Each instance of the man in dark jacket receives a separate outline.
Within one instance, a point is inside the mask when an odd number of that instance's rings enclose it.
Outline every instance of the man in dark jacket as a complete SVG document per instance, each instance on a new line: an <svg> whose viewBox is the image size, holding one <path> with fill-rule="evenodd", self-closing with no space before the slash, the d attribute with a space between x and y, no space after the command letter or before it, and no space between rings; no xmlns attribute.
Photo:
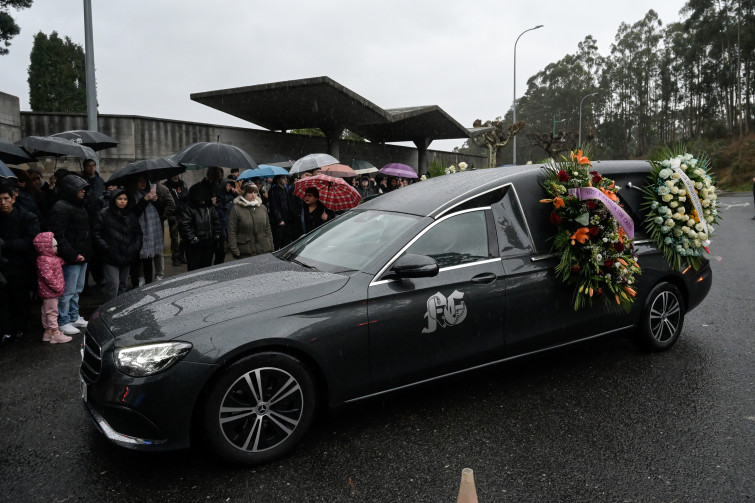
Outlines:
<svg viewBox="0 0 755 503"><path fill-rule="evenodd" d="M15 197L14 190L9 184L3 183L0 187L0 336L3 342L20 339L26 326L30 302L29 293L33 287L34 271L33 267L35 254L32 240L40 230L37 217L32 213L14 208Z"/></svg>
<svg viewBox="0 0 755 503"><path fill-rule="evenodd" d="M59 302L59 330L68 335L79 334L79 329L87 327L87 322L79 313L79 296L83 289L86 277L87 262L92 256L92 246L90 222L85 205L85 199L88 183L78 175L70 174L57 184L60 198L51 209L48 219L49 230L53 232L58 245L58 254L67 262L63 267L65 282L65 291Z"/></svg>
<svg viewBox="0 0 755 503"><path fill-rule="evenodd" d="M294 196L287 185L289 180L288 176L282 175L274 177L274 182L269 192L269 201L270 219L275 251L287 245L299 237L302 233L300 214L301 207L300 200Z"/></svg>
<svg viewBox="0 0 755 503"><path fill-rule="evenodd" d="M211 265L215 250L215 246L220 237L221 230L216 210L212 201L214 194L201 184L194 184L189 191L189 202L183 209L179 217L179 231L185 246L187 265L187 269L191 271Z"/></svg>
<svg viewBox="0 0 755 503"><path fill-rule="evenodd" d="M103 200L104 186L104 181L97 171L97 165L95 160L91 159L86 159L83 163L82 171L80 175L89 185L84 198L84 204L89 216L90 229L93 229L95 221L99 212L104 206ZM94 255L89 261L87 269L87 275L91 275L94 281L99 285L103 284L104 280L103 271L103 267L98 255ZM87 286L85 279L85 289Z"/></svg>

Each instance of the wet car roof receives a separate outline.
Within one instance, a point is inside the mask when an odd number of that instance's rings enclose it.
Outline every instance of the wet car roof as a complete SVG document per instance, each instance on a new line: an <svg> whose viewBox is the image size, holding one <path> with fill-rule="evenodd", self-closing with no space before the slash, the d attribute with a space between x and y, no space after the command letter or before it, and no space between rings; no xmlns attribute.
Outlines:
<svg viewBox="0 0 755 503"><path fill-rule="evenodd" d="M538 201L545 196L539 182L542 177L542 164L477 170L432 178L388 193L360 205L359 209L370 210L393 211L436 218L443 215L448 210L476 196L506 183L513 183L525 209L525 213L529 213L526 202L532 200ZM646 161L594 161L593 168L605 176L615 179L620 186L634 179L635 186L649 172L650 164Z"/></svg>

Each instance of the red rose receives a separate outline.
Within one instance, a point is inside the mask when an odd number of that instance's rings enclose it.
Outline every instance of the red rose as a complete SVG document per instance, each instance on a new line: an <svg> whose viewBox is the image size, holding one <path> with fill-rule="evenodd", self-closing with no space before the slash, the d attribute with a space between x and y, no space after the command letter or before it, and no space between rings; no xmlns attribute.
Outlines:
<svg viewBox="0 0 755 503"><path fill-rule="evenodd" d="M622 242L618 242L614 244L614 249L618 252L620 253L624 251L625 247L623 243Z"/></svg>
<svg viewBox="0 0 755 503"><path fill-rule="evenodd" d="M558 180L561 182L567 182L570 178L566 170L560 170L558 173Z"/></svg>
<svg viewBox="0 0 755 503"><path fill-rule="evenodd" d="M596 209L597 207L597 205L595 201L589 200L586 202L586 206L588 210L592 211Z"/></svg>
<svg viewBox="0 0 755 503"><path fill-rule="evenodd" d="M599 232L599 228L596 226L591 226L589 229L589 234L594 237L595 236L597 236Z"/></svg>
<svg viewBox="0 0 755 503"><path fill-rule="evenodd" d="M599 287L594 293L599 296L603 294L602 288Z"/></svg>
<svg viewBox="0 0 755 503"><path fill-rule="evenodd" d="M571 271L576 274L577 273L579 273L581 269L579 265L574 265L571 267Z"/></svg>
<svg viewBox="0 0 755 503"><path fill-rule="evenodd" d="M602 178L597 171L591 171L590 173L592 176L592 180L593 184L597 185L602 179Z"/></svg>
<svg viewBox="0 0 755 503"><path fill-rule="evenodd" d="M555 225L559 225L560 224L562 219L561 218L557 213L553 212L552 212L550 216L550 222Z"/></svg>
<svg viewBox="0 0 755 503"><path fill-rule="evenodd" d="M613 266L614 265L614 261L611 259L606 259L604 263L605 267L610 270Z"/></svg>

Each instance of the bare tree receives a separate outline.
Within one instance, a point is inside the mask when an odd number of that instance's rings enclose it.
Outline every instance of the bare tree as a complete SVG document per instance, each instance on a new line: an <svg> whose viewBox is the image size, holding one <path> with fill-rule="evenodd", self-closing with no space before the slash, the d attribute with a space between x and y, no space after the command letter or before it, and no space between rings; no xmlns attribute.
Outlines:
<svg viewBox="0 0 755 503"><path fill-rule="evenodd" d="M488 148L489 162L488 167L492 168L496 166L498 154L499 150L508 144L509 141L525 127L526 123L523 121L518 121L506 128L504 123L499 116L496 120L483 122L479 119L475 120L473 124L473 128L488 127L495 128L473 138L475 143L480 146Z"/></svg>

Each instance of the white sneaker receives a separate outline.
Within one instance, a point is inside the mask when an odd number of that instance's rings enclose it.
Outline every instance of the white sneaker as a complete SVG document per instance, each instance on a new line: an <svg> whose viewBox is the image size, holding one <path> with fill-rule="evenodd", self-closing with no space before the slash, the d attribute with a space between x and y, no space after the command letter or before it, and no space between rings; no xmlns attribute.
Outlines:
<svg viewBox="0 0 755 503"><path fill-rule="evenodd" d="M66 335L73 335L80 334L80 332L75 326L70 323L63 325L58 328L59 331Z"/></svg>
<svg viewBox="0 0 755 503"><path fill-rule="evenodd" d="M155 281L159 281L163 280L163 276L161 275L157 275L159 276L155 276Z"/></svg>
<svg viewBox="0 0 755 503"><path fill-rule="evenodd" d="M71 323L74 327L79 328L86 328L88 325L88 323L83 317L79 316L79 318L75 321Z"/></svg>
<svg viewBox="0 0 755 503"><path fill-rule="evenodd" d="M145 285L145 278L143 277L139 277L138 280L138 286L140 287Z"/></svg>

